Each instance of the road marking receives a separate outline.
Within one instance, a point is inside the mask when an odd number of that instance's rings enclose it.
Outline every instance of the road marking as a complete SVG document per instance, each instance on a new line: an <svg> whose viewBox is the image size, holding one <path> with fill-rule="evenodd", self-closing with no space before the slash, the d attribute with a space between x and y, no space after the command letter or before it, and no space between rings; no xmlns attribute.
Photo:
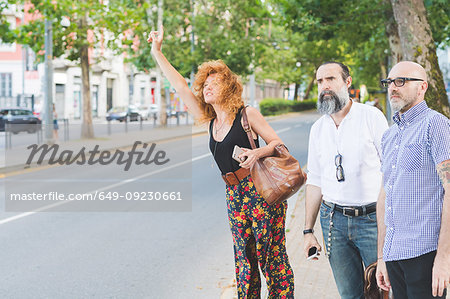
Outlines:
<svg viewBox="0 0 450 299"><path fill-rule="evenodd" d="M293 127L296 128L303 126L303 123L299 124L298 124Z"/></svg>
<svg viewBox="0 0 450 299"><path fill-rule="evenodd" d="M292 127L289 127L275 131L275 133L279 134L287 131L291 129L292 129Z"/></svg>
<svg viewBox="0 0 450 299"><path fill-rule="evenodd" d="M144 174L133 178L121 181L121 182L109 185L102 188L86 192L83 194L93 194L96 192L101 192L106 190L133 182L142 178L150 176L181 166L200 160L207 157L211 156L211 153L207 153L185 161L174 164L165 168L162 168L149 173ZM0 225L14 221L34 214L43 211L65 204L72 202L73 201L64 201L56 203L43 207L39 208L29 212L27 212L0 220Z"/></svg>

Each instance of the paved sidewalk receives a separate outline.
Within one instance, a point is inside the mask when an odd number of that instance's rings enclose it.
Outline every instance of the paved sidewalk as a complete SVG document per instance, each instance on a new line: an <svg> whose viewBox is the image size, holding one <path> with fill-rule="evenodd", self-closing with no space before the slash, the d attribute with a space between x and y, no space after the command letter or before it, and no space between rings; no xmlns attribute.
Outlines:
<svg viewBox="0 0 450 299"><path fill-rule="evenodd" d="M303 251L303 232L304 222L305 200L305 188L303 187L300 191L297 199L288 203L295 206L293 211L290 215L291 219L287 219L287 249L291 264L293 268L295 281L295 299L335 299L340 298L332 273L331 268L325 255L322 247L322 251L318 261L307 261ZM323 244L322 232L319 221L316 221L315 234L320 243Z"/></svg>
<svg viewBox="0 0 450 299"><path fill-rule="evenodd" d="M305 201L305 189L303 185L297 196L291 197L288 201L288 210L286 222L286 235L287 249L291 265L293 267L295 284L295 299L335 299L340 298L332 273L329 263L322 251L318 261L307 261L303 252L303 236ZM221 299L233 299L238 298L236 292L235 279L228 287L224 289ZM319 220L314 228L316 236L321 244L323 244L323 240ZM262 280L262 298L267 298L267 290L263 277Z"/></svg>

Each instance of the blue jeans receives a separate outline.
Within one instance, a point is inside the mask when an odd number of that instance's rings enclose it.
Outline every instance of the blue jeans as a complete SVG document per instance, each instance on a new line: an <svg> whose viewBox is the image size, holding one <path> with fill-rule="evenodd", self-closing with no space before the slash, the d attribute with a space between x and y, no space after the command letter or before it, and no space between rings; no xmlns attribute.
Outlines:
<svg viewBox="0 0 450 299"><path fill-rule="evenodd" d="M325 246L326 254L328 256L338 290L342 299L364 299L364 268L377 260L377 233L376 212L357 217L345 216L340 212L336 211L322 203L320 209L320 218Z"/></svg>

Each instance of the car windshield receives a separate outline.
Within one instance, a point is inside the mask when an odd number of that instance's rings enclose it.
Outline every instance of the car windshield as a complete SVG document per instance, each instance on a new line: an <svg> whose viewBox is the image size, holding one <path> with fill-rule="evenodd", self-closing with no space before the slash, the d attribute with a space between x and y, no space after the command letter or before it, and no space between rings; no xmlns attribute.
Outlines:
<svg viewBox="0 0 450 299"><path fill-rule="evenodd" d="M4 109L0 111L0 115L7 115L18 116L29 115L33 115L32 111L23 109Z"/></svg>
<svg viewBox="0 0 450 299"><path fill-rule="evenodd" d="M14 112L11 114L16 115L22 115L20 116L27 115L32 115L32 112L28 110L22 110L19 109L11 111Z"/></svg>

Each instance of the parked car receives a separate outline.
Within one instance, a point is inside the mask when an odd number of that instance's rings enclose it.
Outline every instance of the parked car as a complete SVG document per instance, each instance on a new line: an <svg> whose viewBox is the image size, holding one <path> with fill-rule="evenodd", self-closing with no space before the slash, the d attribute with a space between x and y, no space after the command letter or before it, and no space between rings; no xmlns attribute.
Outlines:
<svg viewBox="0 0 450 299"><path fill-rule="evenodd" d="M140 115L144 121L145 120L152 119L156 117L157 118L159 113L159 109L157 104L150 104L150 106L141 106L137 107L138 110Z"/></svg>
<svg viewBox="0 0 450 299"><path fill-rule="evenodd" d="M151 104L148 109L148 118L151 119L155 119L159 118L159 106L156 104Z"/></svg>
<svg viewBox="0 0 450 299"><path fill-rule="evenodd" d="M108 111L108 113L107 118L106 116L107 121L116 120L122 122L126 120L129 121L139 121L141 116L140 115L138 109L134 107L114 107Z"/></svg>
<svg viewBox="0 0 450 299"><path fill-rule="evenodd" d="M22 131L25 131L31 133L35 133L36 131L41 129L42 122L38 117L34 116L32 111L18 107L16 108L0 108L0 131L5 131L6 124L10 124L10 131L15 134L17 134Z"/></svg>
<svg viewBox="0 0 450 299"><path fill-rule="evenodd" d="M158 114L159 110L159 108L157 104L151 104L149 108L149 114L153 114L154 113Z"/></svg>
<svg viewBox="0 0 450 299"><path fill-rule="evenodd" d="M149 117L149 108L146 106L139 106L138 108L137 106L138 113L139 111L140 116L143 120L147 120Z"/></svg>

